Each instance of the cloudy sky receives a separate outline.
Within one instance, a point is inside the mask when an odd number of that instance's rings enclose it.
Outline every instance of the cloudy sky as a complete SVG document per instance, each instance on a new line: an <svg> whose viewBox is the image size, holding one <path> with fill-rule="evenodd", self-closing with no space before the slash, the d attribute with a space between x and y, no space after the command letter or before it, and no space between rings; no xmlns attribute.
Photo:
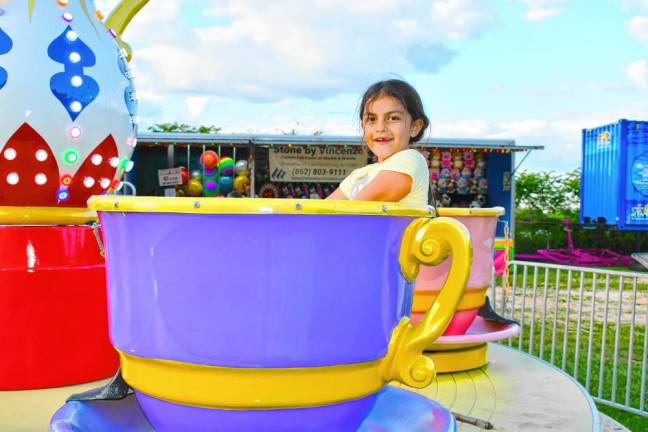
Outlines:
<svg viewBox="0 0 648 432"><path fill-rule="evenodd" d="M533 153L525 163L526 169L565 171L580 166L580 130L624 119L648 120L648 0L178 0L172 1L152 0L131 22L123 37L134 49L132 65L140 102L141 132L154 123L178 121L194 125L215 125L227 132L281 133L293 130L307 135L321 129L326 134L359 134L356 116L358 101L365 88L376 80L393 77L404 78L418 88L432 122L431 137L513 138L520 145L544 145L547 150ZM117 0L96 0L97 7L107 16Z"/></svg>

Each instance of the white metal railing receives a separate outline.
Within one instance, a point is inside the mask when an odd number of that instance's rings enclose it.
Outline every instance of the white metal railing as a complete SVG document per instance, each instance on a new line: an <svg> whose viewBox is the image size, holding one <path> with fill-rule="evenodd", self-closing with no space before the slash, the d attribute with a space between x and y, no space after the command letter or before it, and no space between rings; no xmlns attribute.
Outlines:
<svg viewBox="0 0 648 432"><path fill-rule="evenodd" d="M559 367L580 382L597 402L640 415L648 417L646 402L646 384L648 344L648 273L629 272L521 261L512 261L509 266L508 284L503 276L495 278L490 294L491 303L498 313L518 321L522 328L520 334L503 342Z"/></svg>

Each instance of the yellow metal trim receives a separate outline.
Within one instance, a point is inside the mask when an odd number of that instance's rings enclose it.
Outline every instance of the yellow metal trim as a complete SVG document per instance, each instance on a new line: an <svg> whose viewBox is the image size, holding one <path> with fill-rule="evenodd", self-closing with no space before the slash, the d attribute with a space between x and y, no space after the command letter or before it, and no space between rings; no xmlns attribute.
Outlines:
<svg viewBox="0 0 648 432"><path fill-rule="evenodd" d="M488 344L482 344L477 346L459 350L450 351L426 352L425 355L432 359L436 366L438 373L449 373L460 372L479 368L485 366L488 362Z"/></svg>
<svg viewBox="0 0 648 432"><path fill-rule="evenodd" d="M121 36L132 19L148 2L150 0L122 0L113 10L108 17L105 23L106 27L113 30L119 36Z"/></svg>
<svg viewBox="0 0 648 432"><path fill-rule="evenodd" d="M179 197L142 197L101 195L103 196L92 196L89 201L89 209L107 212L150 212L173 213L214 214L307 214L330 215L365 215L388 216L417 217L435 217L434 209L429 206L415 206L396 203L378 202L295 199L230 198L201 198Z"/></svg>
<svg viewBox="0 0 648 432"><path fill-rule="evenodd" d="M465 291L459 302L456 310L461 311L479 308L484 305L488 287L484 287L477 290L469 290ZM413 301L412 312L419 313L425 312L432 306L438 295L439 291L433 291L422 290L418 291L415 291Z"/></svg>
<svg viewBox="0 0 648 432"><path fill-rule="evenodd" d="M436 374L435 364L421 353L443 333L450 322L466 286L472 260L472 249L469 232L466 227L453 219L441 217L436 219L426 218L419 218L410 223L403 234L399 260L404 277L412 282L417 277L420 265L437 265L444 261L448 256L452 256L451 264L446 281L434 303L427 311L421 321L416 325L412 325L409 319L403 319L395 330L388 349L387 379L395 379L411 387L422 388L430 384Z"/></svg>
<svg viewBox="0 0 648 432"><path fill-rule="evenodd" d="M126 55L126 59L129 63L132 58L132 47L122 39L122 35L134 16L147 4L149 0L122 0L109 15L105 22L106 28L111 29L116 33L116 41L119 47L125 51Z"/></svg>
<svg viewBox="0 0 648 432"><path fill-rule="evenodd" d="M0 224L42 225L82 225L91 222L97 221L97 216L96 212L83 208L36 207L22 207L0 206Z"/></svg>
<svg viewBox="0 0 648 432"><path fill-rule="evenodd" d="M372 394L382 388L385 383L382 372L383 359L371 362L323 367L299 368L236 368L193 364L176 361L145 358L118 351L120 356L122 376L130 386L148 395L175 403L211 408L244 409L263 409L318 406L356 399Z"/></svg>
<svg viewBox="0 0 648 432"><path fill-rule="evenodd" d="M29 18L30 24L32 19L35 4L35 0L28 0L28 12Z"/></svg>
<svg viewBox="0 0 648 432"><path fill-rule="evenodd" d="M440 207L436 209L439 216L452 217L459 217L490 216L503 216L505 213L505 209L502 207L484 208L452 208Z"/></svg>

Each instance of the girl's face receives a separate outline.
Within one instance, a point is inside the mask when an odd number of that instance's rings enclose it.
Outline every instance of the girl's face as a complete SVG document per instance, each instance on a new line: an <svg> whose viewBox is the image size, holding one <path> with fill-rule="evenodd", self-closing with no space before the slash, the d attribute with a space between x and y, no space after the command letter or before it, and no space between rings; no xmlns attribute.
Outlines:
<svg viewBox="0 0 648 432"><path fill-rule="evenodd" d="M399 100L391 96L385 95L379 95L378 97L368 102L364 108L363 118L362 122L364 139L370 149L377 157L379 162L382 162L394 154L407 148L411 138L419 133L423 124L423 120L413 121L411 116Z"/></svg>

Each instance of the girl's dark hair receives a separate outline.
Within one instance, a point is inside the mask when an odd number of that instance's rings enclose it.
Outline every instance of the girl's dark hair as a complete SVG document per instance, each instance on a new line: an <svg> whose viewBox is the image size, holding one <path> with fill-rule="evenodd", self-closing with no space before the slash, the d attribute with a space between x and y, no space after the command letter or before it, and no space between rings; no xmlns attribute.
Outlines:
<svg viewBox="0 0 648 432"><path fill-rule="evenodd" d="M420 97L416 90L409 84L402 80L394 79L390 79L375 83L368 88L364 94L361 101L359 113L360 121L362 122L366 105L381 95L385 95L393 97L401 102L411 116L413 121L419 120L423 120L423 126L420 131L415 137L411 138L411 142L417 142L422 138L429 125L429 120L424 111L422 102Z"/></svg>

